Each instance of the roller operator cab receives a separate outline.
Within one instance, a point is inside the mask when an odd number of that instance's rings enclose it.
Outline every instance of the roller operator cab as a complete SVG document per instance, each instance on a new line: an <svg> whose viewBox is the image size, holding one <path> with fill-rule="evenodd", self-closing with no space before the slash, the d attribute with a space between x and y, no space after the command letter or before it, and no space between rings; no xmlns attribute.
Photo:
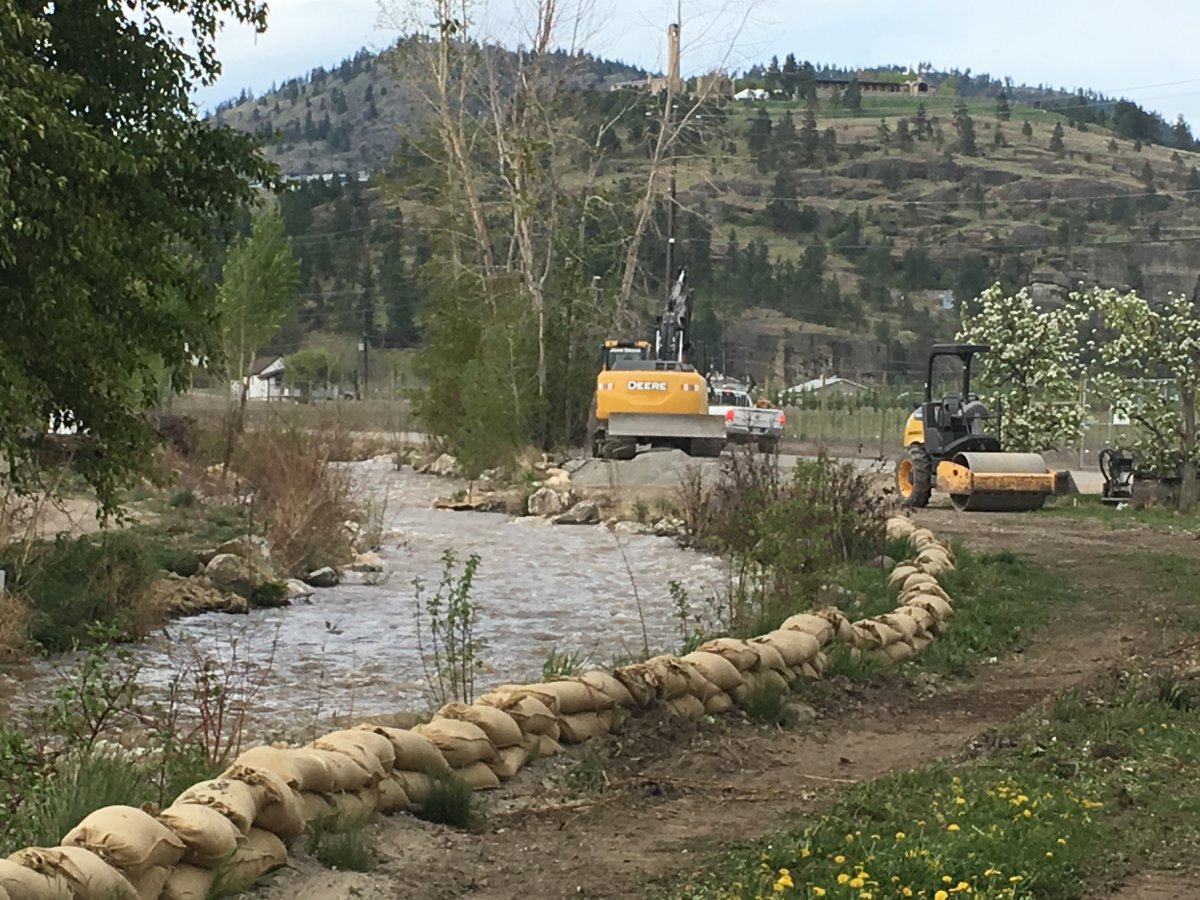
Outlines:
<svg viewBox="0 0 1200 900"><path fill-rule="evenodd" d="M1037 453L1004 453L1001 443L1001 420L971 390L972 362L975 356L990 349L987 345L941 344L931 348L923 401L905 423L903 438L904 452L897 462L895 472L896 487L906 506L925 507L935 489L950 495L951 503L961 511L1031 510L1040 508L1055 490L1056 476ZM961 391L933 398L934 366L939 358L957 359L961 367Z"/></svg>
<svg viewBox="0 0 1200 900"><path fill-rule="evenodd" d="M601 349L594 405L590 428L593 457L627 460L635 455L639 444L681 449L693 456L718 456L724 442L724 419L709 415L707 380L690 365L671 359L655 359L649 341L629 342L606 341Z"/></svg>

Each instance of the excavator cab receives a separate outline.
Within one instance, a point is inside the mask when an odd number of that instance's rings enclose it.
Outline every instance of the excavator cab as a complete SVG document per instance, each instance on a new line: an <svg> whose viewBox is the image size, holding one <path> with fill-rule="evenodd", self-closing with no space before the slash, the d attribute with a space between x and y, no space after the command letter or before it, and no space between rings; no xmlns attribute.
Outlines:
<svg viewBox="0 0 1200 900"><path fill-rule="evenodd" d="M1039 454L1003 452L999 412L995 416L972 390L972 363L976 355L991 350L987 344L936 344L930 350L923 402L905 424L903 440L905 451L895 466L896 487L905 506L926 507L935 488L949 494L953 506L960 511L1032 510L1040 508L1056 486L1056 477ZM961 363L961 388L935 398L933 394L935 364L942 358L955 358Z"/></svg>
<svg viewBox="0 0 1200 900"><path fill-rule="evenodd" d="M602 345L600 355L600 371L609 371L623 369L633 369L646 368L646 363L649 358L649 341L624 342L609 340Z"/></svg>

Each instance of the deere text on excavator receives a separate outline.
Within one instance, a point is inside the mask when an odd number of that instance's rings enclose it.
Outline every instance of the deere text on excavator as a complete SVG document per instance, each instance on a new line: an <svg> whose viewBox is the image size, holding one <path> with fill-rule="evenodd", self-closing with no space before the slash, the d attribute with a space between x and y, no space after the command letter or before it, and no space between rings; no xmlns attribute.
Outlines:
<svg viewBox="0 0 1200 900"><path fill-rule="evenodd" d="M719 457L725 442L725 418L709 414L708 387L705 377L688 362L691 297L686 284L686 271L681 270L670 292L652 341L605 341L600 354L600 368L588 431L593 457L622 460L634 458L640 445L677 448L697 457Z"/></svg>
<svg viewBox="0 0 1200 900"><path fill-rule="evenodd" d="M905 450L895 466L896 487L906 506L926 507L934 489L949 494L953 506L960 511L1016 511L1040 509L1059 481L1039 454L1003 452L1000 436L1000 414L994 416L971 390L971 366L974 355L991 350L987 345L941 344L931 347L923 402L908 419L904 430L903 443ZM962 364L962 393L948 393L936 401L932 394L935 360L947 357L957 358Z"/></svg>

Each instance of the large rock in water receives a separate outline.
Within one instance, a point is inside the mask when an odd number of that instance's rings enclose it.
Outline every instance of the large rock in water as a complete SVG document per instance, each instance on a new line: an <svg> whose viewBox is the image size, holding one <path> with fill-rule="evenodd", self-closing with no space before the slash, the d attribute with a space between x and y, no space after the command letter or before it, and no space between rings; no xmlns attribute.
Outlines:
<svg viewBox="0 0 1200 900"><path fill-rule="evenodd" d="M147 590L151 603L167 616L176 617L188 616L217 611L243 614L249 611L246 598L233 594L227 594L197 579L185 578L169 573L153 581Z"/></svg>
<svg viewBox="0 0 1200 900"><path fill-rule="evenodd" d="M231 554L256 561L269 571L273 571L273 563L270 544L266 538L258 535L244 535L225 542L217 547L213 555Z"/></svg>
<svg viewBox="0 0 1200 900"><path fill-rule="evenodd" d="M527 508L530 515L547 517L558 515L566 509L567 503L566 499L563 495L549 487L542 487L528 498Z"/></svg>
<svg viewBox="0 0 1200 900"><path fill-rule="evenodd" d="M256 559L226 553L214 556L205 567L204 572L211 584L220 591L231 591L249 599L256 587L275 580L274 573Z"/></svg>
<svg viewBox="0 0 1200 900"><path fill-rule="evenodd" d="M331 567L324 567L309 573L305 579L308 585L319 588L329 588L337 586L339 582L339 577L337 571Z"/></svg>
<svg viewBox="0 0 1200 900"><path fill-rule="evenodd" d="M449 476L455 474L458 469L458 461L453 455L443 453L428 466L427 473L439 476Z"/></svg>
<svg viewBox="0 0 1200 900"><path fill-rule="evenodd" d="M601 517L599 507L595 501L589 500L582 500L564 513L553 518L553 523L559 525L587 525L599 523Z"/></svg>

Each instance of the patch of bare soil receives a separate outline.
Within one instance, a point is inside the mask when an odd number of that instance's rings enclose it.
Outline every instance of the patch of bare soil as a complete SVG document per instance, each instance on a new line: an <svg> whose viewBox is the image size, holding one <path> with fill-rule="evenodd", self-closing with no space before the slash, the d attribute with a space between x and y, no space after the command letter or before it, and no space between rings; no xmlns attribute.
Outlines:
<svg viewBox="0 0 1200 900"><path fill-rule="evenodd" d="M573 748L566 757L536 763L487 800L491 810L480 834L465 834L400 816L378 825L381 864L370 874L335 873L304 859L279 875L260 895L271 900L418 897L433 900L468 896L481 900L642 897L686 877L713 852L787 826L796 816L819 809L841 786L889 772L971 754L987 744L989 731L1071 687L1081 685L1134 657L1162 654L1183 638L1153 621L1176 598L1147 589L1121 558L1133 547L1200 556L1200 544L1191 538L1141 531L1117 537L1101 523L1024 515L966 515L929 509L918 518L936 532L986 551L1010 550L1061 570L1077 584L1084 597L1062 620L1036 633L1024 651L985 667L965 681L928 678L919 684L839 685L836 706L823 708L813 722L787 730L769 729L730 717L686 728L641 720L603 744ZM1113 895L1129 899L1200 897L1197 883L1180 876L1149 873L1128 879Z"/></svg>

